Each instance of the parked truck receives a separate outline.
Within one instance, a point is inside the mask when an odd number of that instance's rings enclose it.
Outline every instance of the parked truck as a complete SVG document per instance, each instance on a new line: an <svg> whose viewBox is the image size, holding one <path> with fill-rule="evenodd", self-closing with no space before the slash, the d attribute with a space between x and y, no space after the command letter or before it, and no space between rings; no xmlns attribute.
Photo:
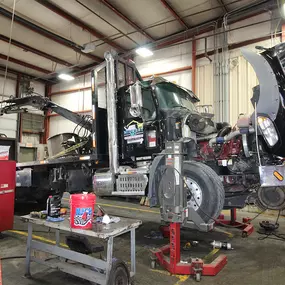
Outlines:
<svg viewBox="0 0 285 285"><path fill-rule="evenodd" d="M152 205L159 204L162 198L170 199L176 182L166 177L175 177L176 181L183 178L187 207L195 210L205 222L216 218L223 208L241 208L249 201L256 203L260 208L280 210L285 207L284 179L285 135L285 90L285 75L284 70L285 44L280 44L259 54L245 50L243 54L256 71L259 83L253 90L252 102L255 110L251 117L241 117L234 128L224 122L214 122L212 114L198 111L196 106L200 99L191 91L158 76L143 82L133 62L124 60L111 52L105 52L105 61L91 72L92 110L91 116L77 114L56 104L49 99L38 96L30 96L17 99L13 98L2 102L1 115L13 112L27 112L26 106L32 106L44 111L49 110L58 114L75 123L77 127L73 133L60 134L49 139L50 156L47 160L17 164L17 196L33 198L43 202L50 193L93 191L100 196L149 196ZM99 105L104 97L107 106ZM180 146L169 145L172 142L179 142ZM181 201L173 201L178 207ZM172 171L166 166L173 165ZM177 159L178 153L183 159Z"/></svg>

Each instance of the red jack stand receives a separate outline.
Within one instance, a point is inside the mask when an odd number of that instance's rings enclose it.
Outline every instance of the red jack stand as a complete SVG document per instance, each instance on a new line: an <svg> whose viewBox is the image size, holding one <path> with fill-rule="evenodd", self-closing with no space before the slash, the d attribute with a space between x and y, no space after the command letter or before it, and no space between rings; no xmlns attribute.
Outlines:
<svg viewBox="0 0 285 285"><path fill-rule="evenodd" d="M230 220L226 220L224 215L222 213L218 218L216 224L217 225L229 225L241 230L242 230L242 237L247 237L254 232L254 228L253 224L249 223L251 222L251 219L249 218L244 218L243 217L242 222L238 222L237 219L236 208L230 210Z"/></svg>
<svg viewBox="0 0 285 285"><path fill-rule="evenodd" d="M169 227L170 231L170 244L166 245L159 249L150 252L156 257L151 263L152 267L155 267L155 263L156 261L163 267L172 274L187 275L194 275L196 280L199 281L202 275L213 276L217 275L226 264L227 262L227 258L225 255L221 255L215 259L212 263L208 264L204 264L203 260L198 258L192 259L192 261L188 263L181 262L180 241L180 223L170 223ZM167 253L171 254L168 256L166 256Z"/></svg>

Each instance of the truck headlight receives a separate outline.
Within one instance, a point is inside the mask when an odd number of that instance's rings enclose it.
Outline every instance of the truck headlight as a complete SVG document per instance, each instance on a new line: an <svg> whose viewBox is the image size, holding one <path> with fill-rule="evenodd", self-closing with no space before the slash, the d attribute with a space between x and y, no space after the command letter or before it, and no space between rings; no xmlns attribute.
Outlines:
<svg viewBox="0 0 285 285"><path fill-rule="evenodd" d="M262 116L258 116L258 124L259 128L263 135L267 143L270 147L273 147L278 141L278 136L277 132L273 123L269 118Z"/></svg>

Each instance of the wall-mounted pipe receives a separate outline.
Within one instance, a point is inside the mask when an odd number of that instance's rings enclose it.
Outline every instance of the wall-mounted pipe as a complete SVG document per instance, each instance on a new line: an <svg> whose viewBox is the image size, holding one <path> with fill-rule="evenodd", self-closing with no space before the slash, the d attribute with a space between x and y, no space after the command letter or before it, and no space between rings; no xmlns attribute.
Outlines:
<svg viewBox="0 0 285 285"><path fill-rule="evenodd" d="M192 43L192 76L191 74L192 78L192 88L191 88L194 93L196 92L196 41L195 39Z"/></svg>

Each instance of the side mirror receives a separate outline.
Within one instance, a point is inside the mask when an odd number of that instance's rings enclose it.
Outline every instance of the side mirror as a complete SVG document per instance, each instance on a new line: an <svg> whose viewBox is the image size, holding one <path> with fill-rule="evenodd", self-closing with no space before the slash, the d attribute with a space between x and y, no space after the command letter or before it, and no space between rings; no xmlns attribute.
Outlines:
<svg viewBox="0 0 285 285"><path fill-rule="evenodd" d="M139 81L136 82L136 83L130 86L130 103L131 101L130 114L134 117L136 117L141 116L142 100L142 96L141 85Z"/></svg>

